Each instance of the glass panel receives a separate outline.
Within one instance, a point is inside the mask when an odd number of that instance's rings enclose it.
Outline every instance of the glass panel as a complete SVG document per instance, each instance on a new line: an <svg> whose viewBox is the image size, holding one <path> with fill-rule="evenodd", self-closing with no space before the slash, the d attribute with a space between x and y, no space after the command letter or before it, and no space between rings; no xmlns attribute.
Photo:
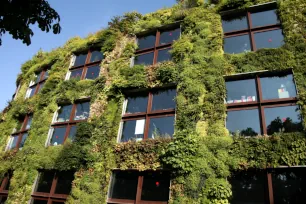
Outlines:
<svg viewBox="0 0 306 204"><path fill-rule="evenodd" d="M78 69L76 70L72 70L71 72L70 79L81 79L82 75L83 69Z"/></svg>
<svg viewBox="0 0 306 204"><path fill-rule="evenodd" d="M32 204L47 204L48 202L48 200L35 200L37 199L33 200Z"/></svg>
<svg viewBox="0 0 306 204"><path fill-rule="evenodd" d="M157 62L170 61L171 61L171 53L169 51L172 49L170 48L166 49L160 50L158 52Z"/></svg>
<svg viewBox="0 0 306 204"><path fill-rule="evenodd" d="M8 180L6 186L5 184L4 190L9 190L10 184L10 178L11 180L10 176L8 176Z"/></svg>
<svg viewBox="0 0 306 204"><path fill-rule="evenodd" d="M49 71L47 69L44 73L44 75L43 79L47 79L49 75Z"/></svg>
<svg viewBox="0 0 306 204"><path fill-rule="evenodd" d="M35 83L38 83L39 82L42 75L42 72L38 73L35 79Z"/></svg>
<svg viewBox="0 0 306 204"><path fill-rule="evenodd" d="M232 188L232 193L233 193L232 197L231 204L265 204L265 185L266 181L265 176L266 176L264 171L242 171L234 174L229 178L229 183L231 184Z"/></svg>
<svg viewBox="0 0 306 204"><path fill-rule="evenodd" d="M86 61L87 54L83 54L76 56L76 57L75 61L74 66L77 66L84 65Z"/></svg>
<svg viewBox="0 0 306 204"><path fill-rule="evenodd" d="M230 37L224 38L224 51L225 53L234 54L245 52L247 52L251 51L251 48L249 35L239 35L241 36Z"/></svg>
<svg viewBox="0 0 306 204"><path fill-rule="evenodd" d="M50 193L52 183L54 176L54 172L50 171L45 171L40 173L39 177L35 191L36 192L41 192Z"/></svg>
<svg viewBox="0 0 306 204"><path fill-rule="evenodd" d="M18 120L16 128L16 132L21 131L23 127L24 120L21 121L20 119L20 121Z"/></svg>
<svg viewBox="0 0 306 204"><path fill-rule="evenodd" d="M155 46L155 42L156 38L155 35L147 35L149 36L139 37L138 40L138 49L140 50L154 47Z"/></svg>
<svg viewBox="0 0 306 204"><path fill-rule="evenodd" d="M12 142L9 149L13 149L16 148L19 137L20 136L14 136L12 140Z"/></svg>
<svg viewBox="0 0 306 204"><path fill-rule="evenodd" d="M161 90L154 93L153 92L152 107L152 111L159 110L175 109L176 107L175 96L176 98L176 89L170 89L166 90Z"/></svg>
<svg viewBox="0 0 306 204"><path fill-rule="evenodd" d="M59 109L58 114L56 121L57 122L62 122L69 121L70 116L72 108L72 105L66 105L64 106L63 106Z"/></svg>
<svg viewBox="0 0 306 204"><path fill-rule="evenodd" d="M254 33L254 37L256 46L256 49L267 48L277 48L283 45L284 43L284 37L281 29L279 29L277 30L268 31L264 32Z"/></svg>
<svg viewBox="0 0 306 204"><path fill-rule="evenodd" d="M0 196L0 204L5 204L7 200L7 197L5 196Z"/></svg>
<svg viewBox="0 0 306 204"><path fill-rule="evenodd" d="M256 84L255 79L249 79L245 80L231 81L226 82L226 88L227 94L226 103L228 104L233 103L237 103L248 102L257 101L257 99Z"/></svg>
<svg viewBox="0 0 306 204"><path fill-rule="evenodd" d="M261 85L262 89L262 95L264 100L273 99L280 99L285 98L296 97L296 89L292 74L288 74L290 75L279 76L267 77L260 78Z"/></svg>
<svg viewBox="0 0 306 204"><path fill-rule="evenodd" d="M136 198L136 194L138 182L138 177L137 172L123 171L119 171L121 172L113 172L110 190L110 194L109 196L110 198L119 199L126 199L135 200Z"/></svg>
<svg viewBox="0 0 306 204"><path fill-rule="evenodd" d="M152 52L149 53L140 55L136 56L135 55L134 65L142 65L140 64L147 65L152 65L153 63L153 61L154 53Z"/></svg>
<svg viewBox="0 0 306 204"><path fill-rule="evenodd" d="M57 173L58 177L57 183L55 191L55 194L69 194L71 190L72 186L72 182L74 179L74 173L70 171L66 171L68 172L61 172Z"/></svg>
<svg viewBox="0 0 306 204"><path fill-rule="evenodd" d="M137 119L139 120L134 120L124 121L123 126L121 140L121 142L126 142L130 140L139 141L143 140L144 134L145 119Z"/></svg>
<svg viewBox="0 0 306 204"><path fill-rule="evenodd" d="M103 54L99 51L93 51L91 54L90 62L94 62L101 61L103 58Z"/></svg>
<svg viewBox="0 0 306 204"><path fill-rule="evenodd" d="M166 116L168 117L151 118L150 121L150 125L149 129L148 138L157 139L155 138L162 137L172 137L172 136L174 133L174 116Z"/></svg>
<svg viewBox="0 0 306 204"><path fill-rule="evenodd" d="M226 16L222 17L222 24L223 32L225 33L235 31L247 29L248 27L247 19L245 15L240 15L242 16L234 16L236 17L230 16Z"/></svg>
<svg viewBox="0 0 306 204"><path fill-rule="evenodd" d="M80 103L76 104L76 111L75 115L74 120L84 120L88 118L89 117L90 109L90 103L88 102L82 102L84 103Z"/></svg>
<svg viewBox="0 0 306 204"><path fill-rule="evenodd" d="M60 127L58 128L54 128L53 134L50 142L50 145L55 146L61 144L65 143L64 142L66 129L68 127Z"/></svg>
<svg viewBox="0 0 306 204"><path fill-rule="evenodd" d="M259 113L258 109L253 109L251 110L227 111L227 115L226 126L230 133L230 134L234 135L238 134L241 136L256 136L261 133L260 123L259 118Z"/></svg>
<svg viewBox="0 0 306 204"><path fill-rule="evenodd" d="M273 192L274 196L274 203L279 204L293 204L304 203L302 202L306 200L306 181L305 168L291 168L287 169L275 169L275 171L272 175Z"/></svg>
<svg viewBox="0 0 306 204"><path fill-rule="evenodd" d="M39 93L43 87L45 83L46 82L43 82L39 84L38 91L37 93Z"/></svg>
<svg viewBox="0 0 306 204"><path fill-rule="evenodd" d="M255 27L265 26L269 25L278 24L279 22L279 20L277 15L277 11L276 9L272 9L274 10L263 11L252 13L251 12L252 25L253 29Z"/></svg>
<svg viewBox="0 0 306 204"><path fill-rule="evenodd" d="M271 134L279 132L291 132L302 131L302 127L301 116L298 110L298 106L286 106L282 107L264 108L267 131L267 134L271 135Z"/></svg>
<svg viewBox="0 0 306 204"><path fill-rule="evenodd" d="M35 92L37 85L33 86L31 89L30 87L31 90L29 98L30 97L31 97L35 95Z"/></svg>
<svg viewBox="0 0 306 204"><path fill-rule="evenodd" d="M127 114L134 113L147 112L148 98L148 94L142 94L144 95L139 95L135 97L128 97L127 100L127 105L125 113Z"/></svg>
<svg viewBox="0 0 306 204"><path fill-rule="evenodd" d="M28 133L26 133L22 135L22 139L19 145L19 150L21 150L24 145L25 142L28 136Z"/></svg>
<svg viewBox="0 0 306 204"><path fill-rule="evenodd" d="M77 126L71 126L69 134L68 138L69 136L69 139L73 141L75 139L77 128Z"/></svg>
<svg viewBox="0 0 306 204"><path fill-rule="evenodd" d="M32 123L32 120L33 116L28 116L27 125L26 123L26 128L24 129L29 129Z"/></svg>
<svg viewBox="0 0 306 204"><path fill-rule="evenodd" d="M175 40L179 39L180 35L180 28L176 28L176 29L168 31L162 31L160 34L160 40L159 45L162 45L171 43Z"/></svg>
<svg viewBox="0 0 306 204"><path fill-rule="evenodd" d="M88 68L86 74L85 79L95 79L99 76L100 72L100 67L98 64L97 66L93 66Z"/></svg>
<svg viewBox="0 0 306 204"><path fill-rule="evenodd" d="M65 202L57 202L53 201L52 204L65 204Z"/></svg>

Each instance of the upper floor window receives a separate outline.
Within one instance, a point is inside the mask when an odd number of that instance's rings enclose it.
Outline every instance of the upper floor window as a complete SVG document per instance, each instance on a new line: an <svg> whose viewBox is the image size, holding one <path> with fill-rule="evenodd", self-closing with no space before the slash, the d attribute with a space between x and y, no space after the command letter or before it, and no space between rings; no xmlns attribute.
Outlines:
<svg viewBox="0 0 306 204"><path fill-rule="evenodd" d="M81 102L75 104L65 105L61 106L57 112L55 113L49 134L49 139L48 145L54 146L62 144L69 138L70 140L74 140L74 139L76 132L76 124L85 120L89 117L90 109L90 103L88 102Z"/></svg>
<svg viewBox="0 0 306 204"><path fill-rule="evenodd" d="M102 59L103 61L103 55L100 51L94 50L90 50L85 54L80 54L72 57L71 66L68 73L66 78L69 79L73 78L80 79L94 79L98 77L100 72L100 64Z"/></svg>
<svg viewBox="0 0 306 204"><path fill-rule="evenodd" d="M10 174L6 174L4 178L0 179L0 204L2 204L6 203L6 202L8 195L10 184Z"/></svg>
<svg viewBox="0 0 306 204"><path fill-rule="evenodd" d="M299 106L296 104L297 100L297 93L292 71L286 71L284 72L266 72L256 73L249 75L242 75L230 76L226 78L226 85L227 95L226 99L227 109L227 118L226 125L231 134L238 134L244 136L254 136L262 134L266 134L270 135L276 132L293 132L302 130L302 119L299 110Z"/></svg>
<svg viewBox="0 0 306 204"><path fill-rule="evenodd" d="M129 95L126 99L124 105L124 109L120 131L120 142L126 142L130 140L139 141L146 139L152 139L160 137L172 137L174 131L175 111L176 105L175 101L176 93L176 89L162 89L146 93L133 95Z"/></svg>
<svg viewBox="0 0 306 204"><path fill-rule="evenodd" d="M47 78L48 78L49 74L47 69L44 69L44 70L39 73L38 72L35 76L35 78L32 82L31 80L28 90L26 94L26 98L29 98L39 93L40 91L43 87Z"/></svg>
<svg viewBox="0 0 306 204"><path fill-rule="evenodd" d="M167 204L169 199L170 177L169 172L159 171L150 172L124 171L113 171L112 177L110 186L108 199L108 203L142 203L163 204Z"/></svg>
<svg viewBox="0 0 306 204"><path fill-rule="evenodd" d="M251 51L255 51L262 48L278 48L284 44L284 38L281 27L279 19L277 13L276 6L274 3L263 6L258 7L254 7L245 12L236 12L232 14L227 14L222 16L222 24L224 35L224 52L226 53L233 54Z"/></svg>
<svg viewBox="0 0 306 204"><path fill-rule="evenodd" d="M70 171L55 172L53 171L43 171L39 174L34 191L32 194L32 200L31 204L64 204L67 198L70 193L72 187L72 183L74 179L74 172Z"/></svg>
<svg viewBox="0 0 306 204"><path fill-rule="evenodd" d="M171 60L171 55L170 53L173 42L175 40L179 39L181 31L180 27L173 27L170 29L158 30L155 32L150 34L139 36L137 37L138 48L135 54L134 63L134 65L144 64L145 65L150 65L155 64L159 62L167 61Z"/></svg>

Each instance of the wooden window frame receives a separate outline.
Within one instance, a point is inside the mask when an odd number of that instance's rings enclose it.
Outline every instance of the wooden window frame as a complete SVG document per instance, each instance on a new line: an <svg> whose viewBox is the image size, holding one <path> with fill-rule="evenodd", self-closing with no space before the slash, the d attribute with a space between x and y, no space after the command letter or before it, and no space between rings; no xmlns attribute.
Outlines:
<svg viewBox="0 0 306 204"><path fill-rule="evenodd" d="M8 183L9 183L10 178L10 174L8 172L8 175L7 173L0 184L0 202L1 202L3 198L7 198L8 196L9 190L5 190L5 187L6 189Z"/></svg>
<svg viewBox="0 0 306 204"><path fill-rule="evenodd" d="M86 76L88 69L94 66L100 65L99 66L101 71L100 63L101 63L103 59L98 61L92 62L90 62L91 56L92 56L92 52L96 51L100 51L97 49L89 49L87 53L86 60L85 59L85 64L83 65L76 66L72 65L69 69L70 74L71 74L72 71L78 70L82 70L82 74L81 75L80 80L84 80ZM72 79L71 78L71 75L70 75L68 80ZM75 57L77 58L77 54ZM103 56L103 53L102 54Z"/></svg>
<svg viewBox="0 0 306 204"><path fill-rule="evenodd" d="M39 93L39 91L42 87L41 88L42 84L44 84L48 78L45 78L46 72L48 72L48 68L44 69L38 74L41 74L38 82L34 81L33 80L34 84L32 84L29 86L29 90L30 88L32 93L32 90L35 86L35 90L33 96L34 96ZM30 92L29 97L29 98L32 97Z"/></svg>
<svg viewBox="0 0 306 204"><path fill-rule="evenodd" d="M297 105L298 97L298 92L296 93L297 97L293 97L280 99L272 99L264 100L263 98L261 85L260 78L263 77L276 76L281 73L289 75L289 74L293 75L293 81L294 79L294 73L290 70L283 70L285 71L263 72L258 72L250 74L244 74L233 76L226 76L225 78L225 82L234 81L238 81L246 79L255 79L255 85L257 97L257 101L248 102L234 103L226 104L227 110L227 112L233 111L237 111L254 109L258 109L259 113L259 122L261 130L261 134L267 135L267 130L265 120L265 114L264 109L267 107L271 108L276 107L291 106L295 106ZM294 84L296 88L296 84L294 83Z"/></svg>

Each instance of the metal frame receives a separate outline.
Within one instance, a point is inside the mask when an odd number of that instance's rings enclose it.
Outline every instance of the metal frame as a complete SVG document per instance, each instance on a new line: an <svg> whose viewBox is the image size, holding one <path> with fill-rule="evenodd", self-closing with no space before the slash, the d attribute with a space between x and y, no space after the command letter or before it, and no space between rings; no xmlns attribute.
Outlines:
<svg viewBox="0 0 306 204"><path fill-rule="evenodd" d="M10 178L10 175L9 174L5 174L7 175L5 176L0 184L0 202L1 202L3 198L7 198L8 196L9 190L5 190L5 188L6 188Z"/></svg>
<svg viewBox="0 0 306 204"><path fill-rule="evenodd" d="M26 98L30 98L31 97L30 95L32 91L33 88L35 87L35 90L33 96L37 94L42 87L40 86L44 86L43 85L47 79L46 77L45 79L45 75L48 70L48 68L43 69L40 73L41 73L41 75L38 82L34 81L31 82L29 86L29 90L31 90L29 93L28 97Z"/></svg>

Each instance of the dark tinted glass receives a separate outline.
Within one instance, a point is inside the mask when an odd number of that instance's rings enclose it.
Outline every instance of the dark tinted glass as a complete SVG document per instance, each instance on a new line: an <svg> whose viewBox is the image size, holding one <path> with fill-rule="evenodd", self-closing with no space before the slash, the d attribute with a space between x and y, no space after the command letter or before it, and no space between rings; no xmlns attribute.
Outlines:
<svg viewBox="0 0 306 204"><path fill-rule="evenodd" d="M232 135L236 135L236 133L239 133L239 135L244 136L256 136L261 133L259 117L259 113L258 109L253 109L251 110L227 111L227 115L226 126Z"/></svg>
<svg viewBox="0 0 306 204"><path fill-rule="evenodd" d="M249 35L239 35L241 36L230 37L224 38L224 51L225 53L234 54L238 53L247 52L251 51L251 48Z"/></svg>
<svg viewBox="0 0 306 204"><path fill-rule="evenodd" d="M65 135L66 129L66 127L58 127L60 128L55 128L50 142L51 145L54 146L61 144L65 143L64 142Z"/></svg>
<svg viewBox="0 0 306 204"><path fill-rule="evenodd" d="M152 106L152 111L158 110L175 109L176 105L175 101L176 93L176 89L169 89L165 90L161 90L157 92L153 93Z"/></svg>
<svg viewBox="0 0 306 204"><path fill-rule="evenodd" d="M38 93L39 93L43 87L45 83L46 82L41 82L43 83L40 83L38 90L37 94Z"/></svg>
<svg viewBox="0 0 306 204"><path fill-rule="evenodd" d="M5 204L7 199L7 197L5 196L0 196L0 204Z"/></svg>
<svg viewBox="0 0 306 204"><path fill-rule="evenodd" d="M256 49L267 48L277 48L283 45L284 43L284 37L282 33L282 30L278 29L280 30L276 30L268 31L264 32L254 33L254 37L256 46Z"/></svg>
<svg viewBox="0 0 306 204"><path fill-rule="evenodd" d="M149 53L140 55L136 56L135 55L134 65L142 65L140 64L147 65L152 65L153 63L153 61L154 53L152 52Z"/></svg>
<svg viewBox="0 0 306 204"><path fill-rule="evenodd" d="M95 79L99 76L100 72L100 66L98 65L90 67L87 69L87 70L85 78L88 79Z"/></svg>
<svg viewBox="0 0 306 204"><path fill-rule="evenodd" d="M83 54L76 56L75 62L73 66L77 66L84 65L86 61L87 54Z"/></svg>
<svg viewBox="0 0 306 204"><path fill-rule="evenodd" d="M75 138L76 133L77 129L77 126L71 126L69 134L69 139L73 141Z"/></svg>
<svg viewBox="0 0 306 204"><path fill-rule="evenodd" d="M143 37L139 37L138 40L138 49L140 50L154 47L155 46L155 42L156 38L155 35L150 35Z"/></svg>
<svg viewBox="0 0 306 204"><path fill-rule="evenodd" d="M247 29L248 27L247 19L245 15L240 15L242 16L236 16L234 17L230 16L226 16L222 17L222 24L223 32L225 33L233 31L242 30Z"/></svg>
<svg viewBox="0 0 306 204"><path fill-rule="evenodd" d="M140 141L143 139L144 135L144 131L145 119L139 119L137 120L132 120L126 121L123 123L123 127L122 132L121 142L125 142L129 141L129 140Z"/></svg>
<svg viewBox="0 0 306 204"><path fill-rule="evenodd" d="M306 172L305 168L290 168L288 169L276 169L274 173L272 173L273 192L274 198L274 203L277 204L296 204L303 203L306 199L306 176L305 172Z"/></svg>
<svg viewBox="0 0 306 204"><path fill-rule="evenodd" d="M10 149L12 149L16 148L19 137L18 136L14 136L12 142L10 146Z"/></svg>
<svg viewBox="0 0 306 204"><path fill-rule="evenodd" d="M32 116L29 116L27 121L26 128L24 129L29 129L31 125L32 121Z"/></svg>
<svg viewBox="0 0 306 204"><path fill-rule="evenodd" d="M226 86L227 96L226 103L228 104L233 103L237 103L248 102L257 101L257 96L255 79L246 79L248 80L230 81L226 82Z"/></svg>
<svg viewBox="0 0 306 204"><path fill-rule="evenodd" d="M298 106L286 106L282 107L264 108L267 131L267 133L270 135L276 132L292 132L301 131L302 129L301 117L298 108Z"/></svg>
<svg viewBox="0 0 306 204"><path fill-rule="evenodd" d="M31 90L29 98L30 97L31 97L35 95L35 93L37 85L33 86L31 89L30 87Z"/></svg>
<svg viewBox="0 0 306 204"><path fill-rule="evenodd" d="M114 172L112 176L112 179L110 189L110 193L109 197L111 198L120 199L126 199L135 200L136 198L136 194L138 182L138 177L137 172L134 172L122 171L120 172Z"/></svg>
<svg viewBox="0 0 306 204"><path fill-rule="evenodd" d="M81 79L82 74L83 70L84 69L75 69L77 70L72 70L70 75L70 79Z"/></svg>
<svg viewBox="0 0 306 204"><path fill-rule="evenodd" d="M84 120L88 118L89 117L90 109L90 103L88 102L84 102L82 103L78 103L76 106L76 111L75 115L74 120Z"/></svg>
<svg viewBox="0 0 306 204"><path fill-rule="evenodd" d="M169 197L170 178L168 173L164 172L147 172L149 173L145 173L143 183L141 196L141 200L156 201L168 201Z"/></svg>
<svg viewBox="0 0 306 204"><path fill-rule="evenodd" d="M52 204L65 204L65 202L57 202L53 201Z"/></svg>
<svg viewBox="0 0 306 204"><path fill-rule="evenodd" d="M59 109L58 114L56 121L57 122L62 122L69 121L70 116L72 108L72 105L66 105L64 106L63 106Z"/></svg>
<svg viewBox="0 0 306 204"><path fill-rule="evenodd" d="M55 194L69 194L71 190L72 186L72 182L74 179L74 173L69 171L65 172L61 172L57 173L58 178L55 191Z"/></svg>
<svg viewBox="0 0 306 204"><path fill-rule="evenodd" d="M172 137L172 136L174 132L174 116L166 116L168 117L151 118L150 121L150 125L149 129L148 138L150 138L154 139L160 137Z"/></svg>
<svg viewBox="0 0 306 204"><path fill-rule="evenodd" d="M10 177L9 175L7 183L4 188L4 190L9 190L10 184L11 179L10 181L11 177L10 179L11 175Z"/></svg>
<svg viewBox="0 0 306 204"><path fill-rule="evenodd" d="M279 22L278 17L276 11L276 9L272 9L274 10L263 11L252 13L251 12L252 25L253 27L257 27L271 25L280 23Z"/></svg>
<svg viewBox="0 0 306 204"><path fill-rule="evenodd" d="M21 148L23 147L26 140L28 136L28 133L26 133L22 135L22 139L19 145L19 149L23 149Z"/></svg>
<svg viewBox="0 0 306 204"><path fill-rule="evenodd" d="M94 62L99 61L103 59L103 54L99 51L93 51L91 54L90 62Z"/></svg>
<svg viewBox="0 0 306 204"><path fill-rule="evenodd" d="M261 85L262 89L262 95L264 100L273 99L279 99L292 97L296 97L296 89L295 84L293 80L293 76L294 75L290 74L288 75L280 76L268 77L260 78Z"/></svg>
<svg viewBox="0 0 306 204"><path fill-rule="evenodd" d="M45 172L41 172L39 177L37 185L35 191L37 192L41 192L50 193L52 183L54 176L54 172L50 171L43 171Z"/></svg>
<svg viewBox="0 0 306 204"><path fill-rule="evenodd" d="M48 202L48 200L34 200L33 199L32 204L47 204Z"/></svg>
<svg viewBox="0 0 306 204"><path fill-rule="evenodd" d="M176 29L168 31L161 31L160 36L160 40L159 45L162 45L171 43L175 40L179 39L180 35L180 28L176 28Z"/></svg>
<svg viewBox="0 0 306 204"><path fill-rule="evenodd" d="M229 183L231 184L232 188L232 200L229 202L232 204L265 204L265 185L266 181L264 172L258 171L241 171L243 172L236 173L229 178Z"/></svg>
<svg viewBox="0 0 306 204"><path fill-rule="evenodd" d="M148 94L142 94L144 95L139 95L136 97L128 97L127 100L126 114L133 113L145 112L147 111L148 99Z"/></svg>
<svg viewBox="0 0 306 204"><path fill-rule="evenodd" d="M42 72L41 72L37 74L36 73L35 83L38 83L40 81L42 74Z"/></svg>
<svg viewBox="0 0 306 204"><path fill-rule="evenodd" d="M170 61L171 59L171 53L169 51L172 49L170 48L166 49L160 50L158 52L157 62Z"/></svg>

